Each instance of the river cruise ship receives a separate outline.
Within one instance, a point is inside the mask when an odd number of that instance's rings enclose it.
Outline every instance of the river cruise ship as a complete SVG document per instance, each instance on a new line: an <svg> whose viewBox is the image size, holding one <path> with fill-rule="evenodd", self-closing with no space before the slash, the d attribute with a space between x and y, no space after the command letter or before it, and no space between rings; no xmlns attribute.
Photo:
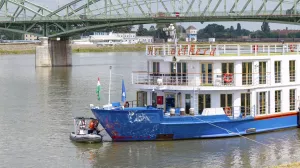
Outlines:
<svg viewBox="0 0 300 168"><path fill-rule="evenodd" d="M146 71L132 72L132 83L137 90L137 107L113 107L109 108L91 107L92 111L114 141L155 140L165 140L224 137L250 134L286 128L296 127L298 122L297 115L299 106L300 78L299 80L300 69L296 65L300 63L299 44L209 44L205 45L195 44L164 44L160 45L150 45L146 46L145 60L147 58Z"/></svg>

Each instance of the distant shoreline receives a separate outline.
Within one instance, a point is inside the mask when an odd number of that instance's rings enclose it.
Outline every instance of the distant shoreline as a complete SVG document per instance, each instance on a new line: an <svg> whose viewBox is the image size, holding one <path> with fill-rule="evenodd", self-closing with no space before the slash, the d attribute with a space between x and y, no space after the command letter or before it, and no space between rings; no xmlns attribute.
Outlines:
<svg viewBox="0 0 300 168"><path fill-rule="evenodd" d="M72 44L72 52L75 53L99 52L145 52L146 48L146 44L129 44L125 45L107 46L88 45L84 45ZM0 44L0 55L24 54L35 54L35 48L40 44ZM216 44L246 44L271 44L278 44L280 45L282 43L274 42L259 42L255 43L243 42L224 42L220 43L213 43ZM210 44L206 42L204 43L193 43L181 42L178 44L193 44L198 45L196 44L203 45L208 45ZM156 45L160 45L158 44L153 44ZM297 43L293 43L291 44L295 44Z"/></svg>

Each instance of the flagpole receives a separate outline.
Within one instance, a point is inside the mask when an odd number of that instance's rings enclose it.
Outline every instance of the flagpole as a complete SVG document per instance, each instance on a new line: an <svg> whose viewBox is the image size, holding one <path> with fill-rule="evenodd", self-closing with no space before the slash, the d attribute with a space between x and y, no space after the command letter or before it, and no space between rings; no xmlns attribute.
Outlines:
<svg viewBox="0 0 300 168"><path fill-rule="evenodd" d="M110 96L111 82L111 72L112 66L108 67L110 68L110 73L109 86L109 94L108 97L109 95L108 100L108 104L110 104Z"/></svg>

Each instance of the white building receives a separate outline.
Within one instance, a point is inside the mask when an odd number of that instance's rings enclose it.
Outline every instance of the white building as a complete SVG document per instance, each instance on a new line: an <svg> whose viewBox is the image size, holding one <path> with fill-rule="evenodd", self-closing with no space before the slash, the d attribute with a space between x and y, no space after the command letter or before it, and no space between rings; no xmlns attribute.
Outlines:
<svg viewBox="0 0 300 168"><path fill-rule="evenodd" d="M24 34L24 40L30 40L31 41L36 40L39 38L37 36L29 34Z"/></svg>
<svg viewBox="0 0 300 168"><path fill-rule="evenodd" d="M193 26L189 26L186 30L186 41L189 42L196 42L197 40L197 29Z"/></svg>
<svg viewBox="0 0 300 168"><path fill-rule="evenodd" d="M118 33L98 32L94 32L94 34L87 37L82 37L81 40L74 40L73 42L76 44L89 44L108 45L127 44L147 43L153 43L154 40L152 36L136 36L136 33Z"/></svg>

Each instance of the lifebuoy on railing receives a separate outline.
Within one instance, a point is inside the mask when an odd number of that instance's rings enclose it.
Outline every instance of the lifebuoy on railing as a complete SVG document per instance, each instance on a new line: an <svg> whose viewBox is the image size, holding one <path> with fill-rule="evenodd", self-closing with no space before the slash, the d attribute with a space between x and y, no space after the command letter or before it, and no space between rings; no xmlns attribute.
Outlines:
<svg viewBox="0 0 300 168"><path fill-rule="evenodd" d="M226 107L225 106L224 111L227 116L231 116L232 114L231 108L230 107Z"/></svg>
<svg viewBox="0 0 300 168"><path fill-rule="evenodd" d="M291 44L289 46L291 52L294 52L295 47L293 46L295 45Z"/></svg>
<svg viewBox="0 0 300 168"><path fill-rule="evenodd" d="M257 51L258 53L258 45L253 45L252 48L254 52Z"/></svg>
<svg viewBox="0 0 300 168"><path fill-rule="evenodd" d="M214 48L214 49L210 51L210 56L214 56L216 48Z"/></svg>
<svg viewBox="0 0 300 168"><path fill-rule="evenodd" d="M233 80L233 74L231 73L228 73L224 74L224 75L223 79L225 83L231 83Z"/></svg>
<svg viewBox="0 0 300 168"><path fill-rule="evenodd" d="M174 55L175 53L175 49L172 49L171 51L171 55Z"/></svg>
<svg viewBox="0 0 300 168"><path fill-rule="evenodd" d="M194 54L195 46L196 45L191 45L189 53L190 55L194 55L195 53Z"/></svg>

